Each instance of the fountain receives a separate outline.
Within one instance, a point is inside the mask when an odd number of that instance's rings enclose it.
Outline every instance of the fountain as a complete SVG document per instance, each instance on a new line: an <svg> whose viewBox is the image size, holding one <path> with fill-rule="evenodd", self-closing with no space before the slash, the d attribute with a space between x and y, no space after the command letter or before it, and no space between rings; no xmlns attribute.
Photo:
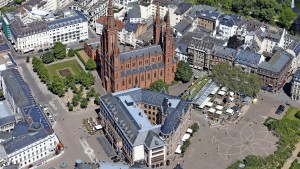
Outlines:
<svg viewBox="0 0 300 169"><path fill-rule="evenodd" d="M291 4L291 8L295 8L295 2L296 1L292 0Z"/></svg>

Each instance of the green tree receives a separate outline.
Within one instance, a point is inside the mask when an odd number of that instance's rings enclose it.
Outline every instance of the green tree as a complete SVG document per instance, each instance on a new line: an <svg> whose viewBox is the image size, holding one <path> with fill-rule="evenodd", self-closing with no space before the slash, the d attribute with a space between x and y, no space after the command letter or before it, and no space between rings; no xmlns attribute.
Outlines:
<svg viewBox="0 0 300 169"><path fill-rule="evenodd" d="M95 99L94 102L96 105L100 105L100 95L101 97L100 93L96 93L95 95Z"/></svg>
<svg viewBox="0 0 300 169"><path fill-rule="evenodd" d="M86 97L89 98L94 97L96 94L95 89L93 87L87 92Z"/></svg>
<svg viewBox="0 0 300 169"><path fill-rule="evenodd" d="M72 74L68 74L64 80L65 84L65 86L73 88L71 87L75 87L76 89L75 83L76 85L76 80L74 76Z"/></svg>
<svg viewBox="0 0 300 169"><path fill-rule="evenodd" d="M154 81L156 82L151 83L148 89L152 91L156 91L159 92L163 89L166 89L164 90L168 91L168 85L164 81L160 79L161 80Z"/></svg>
<svg viewBox="0 0 300 169"><path fill-rule="evenodd" d="M0 99L1 101L5 99L4 96L3 92L4 91L0 90Z"/></svg>
<svg viewBox="0 0 300 169"><path fill-rule="evenodd" d="M74 57L75 55L75 51L73 49L69 49L68 54L69 57Z"/></svg>
<svg viewBox="0 0 300 169"><path fill-rule="evenodd" d="M24 0L14 0L17 4L21 4L23 1Z"/></svg>
<svg viewBox="0 0 300 169"><path fill-rule="evenodd" d="M58 75L54 75L52 78L52 82L50 90L55 94L56 94L60 97L62 97L64 94L65 93L64 86L63 82L61 80Z"/></svg>
<svg viewBox="0 0 300 169"><path fill-rule="evenodd" d="M289 29L291 26L292 22L296 19L297 15L290 7L287 7L283 9L280 15L280 20L284 26L285 28Z"/></svg>
<svg viewBox="0 0 300 169"><path fill-rule="evenodd" d="M91 87L94 83L95 81L95 77L89 72L87 73L82 73L78 76L78 80L80 84L81 84L85 87L87 88Z"/></svg>
<svg viewBox="0 0 300 169"><path fill-rule="evenodd" d="M80 106L82 108L86 108L88 105L88 99L86 98L82 98Z"/></svg>
<svg viewBox="0 0 300 169"><path fill-rule="evenodd" d="M189 79L190 81L193 75L193 72L190 66L187 62L183 61L180 61L178 65L177 71L175 75L176 79L181 81L185 83L188 82L189 82Z"/></svg>
<svg viewBox="0 0 300 169"><path fill-rule="evenodd" d="M54 61L54 57L52 52L50 51L46 53L41 56L42 62L46 64L48 64Z"/></svg>
<svg viewBox="0 0 300 169"><path fill-rule="evenodd" d="M29 63L30 61L30 57L28 55L26 58L26 63Z"/></svg>
<svg viewBox="0 0 300 169"><path fill-rule="evenodd" d="M88 60L86 64L87 65L85 65L87 70L95 70L96 68L96 62L92 59L88 59Z"/></svg>
<svg viewBox="0 0 300 169"><path fill-rule="evenodd" d="M58 59L64 59L66 56L66 49L65 45L64 45L60 42L56 42L53 48L53 53L55 58Z"/></svg>

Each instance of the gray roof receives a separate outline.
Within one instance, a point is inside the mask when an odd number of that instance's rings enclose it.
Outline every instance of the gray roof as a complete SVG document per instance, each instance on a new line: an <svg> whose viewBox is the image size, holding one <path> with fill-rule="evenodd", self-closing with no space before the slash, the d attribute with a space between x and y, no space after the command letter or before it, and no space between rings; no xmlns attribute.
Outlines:
<svg viewBox="0 0 300 169"><path fill-rule="evenodd" d="M235 56L237 52L237 50L227 47L219 46L220 45L215 45L212 51L212 55L215 56L219 57L224 59L231 60L233 61Z"/></svg>
<svg viewBox="0 0 300 169"><path fill-rule="evenodd" d="M71 11L69 11L73 13L72 15L68 17L64 17L59 19L55 19L57 20L47 22L47 25L49 30L70 25L78 23L86 22L87 20L85 16L80 11L75 10Z"/></svg>
<svg viewBox="0 0 300 169"><path fill-rule="evenodd" d="M0 45L0 52L7 51L5 50L10 50L10 48L7 43L4 43Z"/></svg>
<svg viewBox="0 0 300 169"><path fill-rule="evenodd" d="M137 31L139 23L138 25L138 23L134 23L126 22L125 27L126 31L135 33Z"/></svg>
<svg viewBox="0 0 300 169"><path fill-rule="evenodd" d="M0 140L4 140L5 141L10 140L12 137L12 132L8 132L0 131Z"/></svg>
<svg viewBox="0 0 300 169"><path fill-rule="evenodd" d="M244 50L238 50L237 54L235 55L234 62L242 65L248 66L254 68L258 68L258 66L260 62L262 56L260 54Z"/></svg>
<svg viewBox="0 0 300 169"><path fill-rule="evenodd" d="M14 115L9 115L11 116L8 116L0 118L0 127L6 125L7 124L14 123L16 120Z"/></svg>
<svg viewBox="0 0 300 169"><path fill-rule="evenodd" d="M161 63L156 63L148 66L144 66L136 68L129 70L122 71L121 74L122 77L128 76L134 74L138 74L139 72L143 72L152 70L164 67L165 66L163 62L159 62Z"/></svg>
<svg viewBox="0 0 300 169"><path fill-rule="evenodd" d="M298 70L294 73L293 79L294 78L293 80L299 82L300 82L300 69L296 69Z"/></svg>
<svg viewBox="0 0 300 169"><path fill-rule="evenodd" d="M14 113L11 109L9 104L7 100L3 100L5 101L0 101L0 119L5 117L13 115Z"/></svg>
<svg viewBox="0 0 300 169"><path fill-rule="evenodd" d="M8 88L7 89L10 94L14 99L16 106L20 108L29 106L35 104L35 101L32 95L29 87L24 81L17 69L9 69L2 72L1 73L2 78L3 76L4 82Z"/></svg>
<svg viewBox="0 0 300 169"><path fill-rule="evenodd" d="M289 53L283 50L283 49L275 52L274 54L268 62L266 61L260 63L259 66L260 69L264 69L272 72L277 73L281 72L286 65L290 63L293 58L293 56Z"/></svg>
<svg viewBox="0 0 300 169"><path fill-rule="evenodd" d="M276 28L272 26L266 26L265 31L261 30L263 29L258 29L256 33L258 37L262 40L265 38L269 39L276 42L279 42L281 37L283 33L283 30L279 28Z"/></svg>
<svg viewBox="0 0 300 169"><path fill-rule="evenodd" d="M241 18L235 15L229 14L222 14L219 18L220 23L221 25L225 25L229 27L232 27L234 25L238 26L240 21L241 21Z"/></svg>
<svg viewBox="0 0 300 169"><path fill-rule="evenodd" d="M194 5L189 13L188 16L193 19L196 17L196 13L203 12L201 11L207 10L212 11L216 11L216 8L211 6L205 5Z"/></svg>
<svg viewBox="0 0 300 169"><path fill-rule="evenodd" d="M47 25L45 21L38 21L26 24L25 25L19 17L15 17L15 20L10 23L10 28L12 36L16 39L19 38L32 35L35 34L47 31Z"/></svg>
<svg viewBox="0 0 300 169"><path fill-rule="evenodd" d="M182 0L153 0L152 3L153 4L157 4L157 1L158 1L160 6L163 6L168 7L170 5L177 5L182 2Z"/></svg>
<svg viewBox="0 0 300 169"><path fill-rule="evenodd" d="M183 18L179 23L175 25L174 29L179 32L183 35L189 31L192 26L193 21L191 19L187 18Z"/></svg>
<svg viewBox="0 0 300 169"><path fill-rule="evenodd" d="M148 149L153 149L159 147L157 146L165 145L164 141L161 139L160 138L159 134L153 131L149 131L145 141L145 144Z"/></svg>
<svg viewBox="0 0 300 169"><path fill-rule="evenodd" d="M185 2L181 2L183 3L178 4L178 6L176 10L175 9L174 14L178 15L182 15L183 14L192 7L192 4Z"/></svg>
<svg viewBox="0 0 300 169"><path fill-rule="evenodd" d="M206 19L204 20L216 21L218 18L220 14L220 13L221 12L217 11L206 10L201 12L196 12L196 16L199 18Z"/></svg>
<svg viewBox="0 0 300 169"><path fill-rule="evenodd" d="M133 18L141 18L141 11L139 6L136 6L132 8L127 11L127 17L128 19Z"/></svg>
<svg viewBox="0 0 300 169"><path fill-rule="evenodd" d="M120 61L132 59L135 59L137 57L142 57L152 55L156 53L162 53L162 49L160 45L151 45L153 46L149 46L144 48L132 50L128 51L129 52L124 52L120 54Z"/></svg>
<svg viewBox="0 0 300 169"><path fill-rule="evenodd" d="M191 42L189 44L188 48L196 48L196 50L201 50L206 52L207 53L211 53L212 50L214 46L214 43L210 41L208 41L201 39L196 38L192 38Z"/></svg>
<svg viewBox="0 0 300 169"><path fill-rule="evenodd" d="M106 95L101 97L101 99L108 108L113 116L118 119L117 122L125 136L126 136L132 145L136 145L145 144L149 147L157 146L157 143L160 147L162 143L159 139L156 134L152 133L151 132L149 136L149 131L159 133L161 127L161 132L165 134L169 134L173 131L176 130L180 122L179 117L187 111L188 106L185 101L178 97L169 95L162 93L150 91L145 89L134 88L128 90ZM146 115L137 105L141 103L144 103L162 108L163 113L167 115L166 119L162 127L159 125L152 126L148 120Z"/></svg>

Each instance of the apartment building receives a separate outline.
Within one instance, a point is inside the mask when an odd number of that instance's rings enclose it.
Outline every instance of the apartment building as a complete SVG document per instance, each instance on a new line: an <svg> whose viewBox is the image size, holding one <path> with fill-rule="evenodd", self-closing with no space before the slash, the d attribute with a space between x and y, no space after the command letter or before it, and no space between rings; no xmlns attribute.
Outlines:
<svg viewBox="0 0 300 169"><path fill-rule="evenodd" d="M88 24L87 20L84 15L80 12L75 10L73 11L67 11L60 13L55 14L43 11L25 11L15 10L15 11L7 13L4 15L2 22L3 27L2 28L6 38L10 40L15 50L21 53L25 53L30 51L49 48L53 46L55 42L62 42L63 44L67 44L72 42L76 42L88 39Z"/></svg>
<svg viewBox="0 0 300 169"><path fill-rule="evenodd" d="M1 8L12 3L13 2L15 1L13 0L0 0L0 8Z"/></svg>

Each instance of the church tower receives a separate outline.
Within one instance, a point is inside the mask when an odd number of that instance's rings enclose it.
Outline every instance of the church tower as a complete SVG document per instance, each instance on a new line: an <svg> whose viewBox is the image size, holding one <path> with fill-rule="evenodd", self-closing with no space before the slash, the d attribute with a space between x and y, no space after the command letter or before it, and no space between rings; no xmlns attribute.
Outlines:
<svg viewBox="0 0 300 169"><path fill-rule="evenodd" d="M165 65L165 82L170 83L171 83L172 80L174 80L176 68L173 63L173 59L175 54L175 49L173 36L172 31L170 24L170 17L169 10L166 15L166 25L163 38L163 42L162 46L163 50L163 54Z"/></svg>
<svg viewBox="0 0 300 169"><path fill-rule="evenodd" d="M162 28L162 24L160 16L160 12L159 1L157 1L156 16L153 29L153 43L157 45L161 43Z"/></svg>
<svg viewBox="0 0 300 169"><path fill-rule="evenodd" d="M107 16L103 29L101 37L101 55L100 59L101 67L101 79L103 83L103 87L105 88L107 92L113 92L117 89L115 89L117 83L116 79L121 79L117 76L120 76L118 72L120 68L119 69L120 59L120 53L118 43L118 29L116 25L116 21L114 17L113 7L112 2L112 0L109 0L107 15Z"/></svg>

